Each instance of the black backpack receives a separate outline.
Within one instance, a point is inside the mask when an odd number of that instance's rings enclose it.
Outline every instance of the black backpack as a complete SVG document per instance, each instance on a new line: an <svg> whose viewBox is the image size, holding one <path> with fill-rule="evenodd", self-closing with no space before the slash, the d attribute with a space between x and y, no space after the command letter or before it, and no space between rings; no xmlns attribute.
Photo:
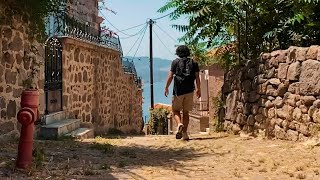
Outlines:
<svg viewBox="0 0 320 180"><path fill-rule="evenodd" d="M175 82L179 84L183 84L186 81L194 81L195 77L193 70L193 60L189 58L179 58L177 64L175 75Z"/></svg>

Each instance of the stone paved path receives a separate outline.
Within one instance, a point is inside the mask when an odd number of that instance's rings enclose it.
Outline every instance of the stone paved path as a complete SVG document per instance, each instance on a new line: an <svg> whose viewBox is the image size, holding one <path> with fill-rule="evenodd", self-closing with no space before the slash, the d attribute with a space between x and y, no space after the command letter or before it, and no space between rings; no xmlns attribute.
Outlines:
<svg viewBox="0 0 320 180"><path fill-rule="evenodd" d="M315 144L311 146L296 142L275 141L258 138L253 139L249 138L222 134L214 134L212 135L193 135L191 140L187 142L174 140L174 136L154 136L136 137L116 138L110 139L98 138L82 142L64 141L55 142L47 141L37 141L35 146L39 153L35 153L35 164L33 168L26 172L18 171L13 169L14 165L16 143L7 144L5 143L0 144L0 179L121 179L262 179L320 179L320 148Z"/></svg>

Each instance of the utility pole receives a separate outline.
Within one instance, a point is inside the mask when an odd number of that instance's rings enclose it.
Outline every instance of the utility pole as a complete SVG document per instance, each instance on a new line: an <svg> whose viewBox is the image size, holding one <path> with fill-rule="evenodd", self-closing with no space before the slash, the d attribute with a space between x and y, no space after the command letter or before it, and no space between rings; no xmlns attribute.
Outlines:
<svg viewBox="0 0 320 180"><path fill-rule="evenodd" d="M153 36L153 32L152 27L153 29L153 24L156 22L151 19L149 21L150 40L150 82L151 98L151 108L153 111L154 107L154 97L153 80L153 45L152 47L153 43L152 36Z"/></svg>

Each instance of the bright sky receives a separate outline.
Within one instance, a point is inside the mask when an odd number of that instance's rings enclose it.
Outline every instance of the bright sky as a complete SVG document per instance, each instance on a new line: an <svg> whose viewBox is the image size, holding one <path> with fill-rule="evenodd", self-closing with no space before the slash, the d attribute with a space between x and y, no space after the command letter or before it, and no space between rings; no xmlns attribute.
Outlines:
<svg viewBox="0 0 320 180"><path fill-rule="evenodd" d="M150 18L154 19L165 15L168 13L158 13L157 10L165 4L168 0L106 0L106 6L117 13L116 15L111 12L106 10L102 10L102 12L114 26L120 30L123 30L146 22ZM179 44L177 39L184 34L175 29L170 26L173 24L186 24L186 19L182 18L174 22L170 21L169 17L164 18L156 21L156 25L153 26L155 33L153 33L153 51L154 57L157 57L172 60L175 58L175 45ZM133 46L135 42L138 39L139 35L130 38L126 38L129 36L119 33L120 38L125 38L127 39L121 39L122 49L123 47L124 56L133 56L137 50L136 57L143 56L149 56L149 26L140 45L139 51L137 51L140 40L136 44L134 47ZM141 26L124 32L124 33L131 35L135 34L141 30L144 26ZM104 24L112 30L117 31L110 23L105 20ZM161 42L156 35L157 34L165 45L165 47ZM160 26L165 32L164 32L157 26ZM133 47L133 48L130 52L128 51ZM166 31L169 35L165 33Z"/></svg>

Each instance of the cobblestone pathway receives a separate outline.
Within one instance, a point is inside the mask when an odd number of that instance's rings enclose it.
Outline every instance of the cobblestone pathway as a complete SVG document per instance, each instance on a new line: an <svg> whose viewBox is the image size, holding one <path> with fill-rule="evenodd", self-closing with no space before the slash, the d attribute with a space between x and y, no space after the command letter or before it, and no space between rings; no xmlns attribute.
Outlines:
<svg viewBox="0 0 320 180"><path fill-rule="evenodd" d="M65 141L37 141L35 146L37 150L35 154L35 165L31 170L24 172L13 169L17 145L13 143L8 144L4 143L0 144L0 179L121 179L260 179L320 179L320 149L317 144L307 145L305 143L265 140L261 138L257 138L253 139L249 138L222 134L190 136L193 139L187 142L175 140L173 136L154 136L136 137L116 138L110 139L98 138L81 142Z"/></svg>

